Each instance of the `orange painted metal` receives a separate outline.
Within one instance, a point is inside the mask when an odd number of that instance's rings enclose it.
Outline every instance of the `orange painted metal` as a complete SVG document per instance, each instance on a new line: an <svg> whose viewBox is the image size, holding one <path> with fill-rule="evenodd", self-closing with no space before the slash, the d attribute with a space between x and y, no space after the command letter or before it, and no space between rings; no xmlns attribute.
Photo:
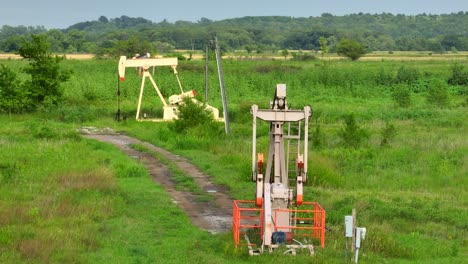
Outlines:
<svg viewBox="0 0 468 264"><path fill-rule="evenodd" d="M288 212L291 216L291 226L274 226L274 230L283 229L290 229L294 238L297 239L301 237L311 237L319 242L320 247L324 248L325 244L325 224L326 212L317 202L303 202L302 206L300 207L284 209L274 209L272 213L273 223L277 222L276 219L277 215L281 212ZM259 237L262 237L263 233L263 208L255 208L255 201L245 200L233 200L233 237L236 246L240 245L240 235L249 232L258 233Z"/></svg>

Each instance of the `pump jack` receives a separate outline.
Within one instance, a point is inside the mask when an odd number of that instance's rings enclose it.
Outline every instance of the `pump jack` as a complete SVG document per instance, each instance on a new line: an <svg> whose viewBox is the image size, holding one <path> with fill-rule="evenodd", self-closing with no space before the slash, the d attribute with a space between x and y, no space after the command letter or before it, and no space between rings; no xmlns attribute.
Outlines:
<svg viewBox="0 0 468 264"><path fill-rule="evenodd" d="M285 253L296 254L297 249L307 249L310 254L314 254L314 240L318 240L321 247L324 247L325 239L325 212L318 203L303 201L303 184L307 181L308 163L308 126L312 111L310 107L306 106L301 110L289 110L286 98L286 84L278 84L270 109L258 109L257 105L252 105L251 112L253 117L252 172L252 181L256 182L256 201L235 200L233 206L233 233L236 246L240 244L240 233L244 234L250 254L254 255L262 253L266 250L270 252L284 244L287 249ZM270 123L270 136L269 150L266 165L266 172L264 168L264 158L263 153L256 153L256 140L257 118ZM290 153L290 142L288 142L288 152L286 156L284 139L291 140L302 140L303 144L299 142L297 146L293 174L296 190L289 187L288 163L286 158ZM257 244L251 242L252 229L259 239ZM288 125L288 134L284 136L285 124ZM292 125L296 125L297 134L293 134ZM300 132L303 125L304 134L302 139ZM258 250L253 249L254 244L259 246ZM252 209L253 204L257 207ZM303 146L302 153L300 146Z"/></svg>
<svg viewBox="0 0 468 264"><path fill-rule="evenodd" d="M177 118L177 108L180 103L182 103L184 97L188 97L197 103L202 104L192 97L196 96L195 90L184 92L178 75L177 68L178 62L177 58L150 58L149 54L142 57L127 59L126 56L121 56L119 62L118 69L120 81L125 81L125 69L128 67L135 67L141 71L142 79L136 115L136 120L143 121L140 115L142 100L146 78L150 80L162 103L164 112L163 116L163 120L157 119L145 119L152 121L165 121ZM181 93L173 95L169 97L169 105L165 100L149 71L149 67L162 67L164 66L168 66L172 68L173 72L176 77ZM215 120L222 121L224 120L219 117L219 110L206 104L205 108L211 111Z"/></svg>

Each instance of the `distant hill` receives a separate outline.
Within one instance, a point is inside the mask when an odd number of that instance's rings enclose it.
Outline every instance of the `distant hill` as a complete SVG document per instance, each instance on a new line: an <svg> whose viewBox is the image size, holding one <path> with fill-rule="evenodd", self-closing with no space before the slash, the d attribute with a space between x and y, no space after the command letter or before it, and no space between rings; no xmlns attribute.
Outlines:
<svg viewBox="0 0 468 264"><path fill-rule="evenodd" d="M342 16L335 16L326 13L318 17L299 18L280 16L255 16L213 21L202 17L198 22L178 21L171 23L165 21L155 22L142 18L134 18L126 16L111 19L101 16L97 20L81 22L61 30L47 30L42 27L17 27L3 26L0 31L0 50L7 52L15 51L20 37L33 33L48 33L52 49L57 52L125 53L140 50L166 52L172 49L203 49L213 35L217 35L222 47L227 50L235 50L242 49L253 52L276 51L286 49L318 50L320 46L319 37L325 37L332 53L335 49L339 40L343 38L352 38L364 43L368 50L430 50L436 52L468 50L468 11L441 15L422 14L414 16L387 13L377 14L353 14ZM129 50L129 46L134 46L134 50Z"/></svg>

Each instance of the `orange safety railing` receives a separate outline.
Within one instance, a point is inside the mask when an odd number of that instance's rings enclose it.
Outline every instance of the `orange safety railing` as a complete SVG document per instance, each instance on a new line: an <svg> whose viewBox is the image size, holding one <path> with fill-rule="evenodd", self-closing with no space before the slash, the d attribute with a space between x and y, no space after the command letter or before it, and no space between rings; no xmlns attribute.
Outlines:
<svg viewBox="0 0 468 264"><path fill-rule="evenodd" d="M235 244L237 247L240 243L240 236L241 232L245 233L248 230L257 230L258 234L263 234L263 228L261 219L263 218L263 209L255 207L255 201L245 200L233 200L233 235Z"/></svg>
<svg viewBox="0 0 468 264"><path fill-rule="evenodd" d="M272 213L273 223L277 223L276 218L278 214L286 212L290 214L290 226L274 226L275 231L279 229L284 230L290 230L296 238L301 236L306 237L311 237L319 240L320 245L323 249L325 245L325 222L326 212L318 203L312 202L304 202L300 207L284 209L274 209ZM245 233L254 231L261 237L263 234L263 209L255 207L255 201L241 200L235 200L233 203L233 232L234 242L237 247L240 243L240 235Z"/></svg>

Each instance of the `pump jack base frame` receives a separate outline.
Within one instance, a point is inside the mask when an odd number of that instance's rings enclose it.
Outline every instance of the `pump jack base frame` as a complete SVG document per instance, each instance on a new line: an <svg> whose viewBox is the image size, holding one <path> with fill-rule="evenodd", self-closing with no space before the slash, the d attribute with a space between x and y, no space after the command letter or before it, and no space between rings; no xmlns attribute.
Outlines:
<svg viewBox="0 0 468 264"><path fill-rule="evenodd" d="M140 118L142 117L135 119L140 122L144 121L155 122L166 122L171 121L175 119L177 119L177 111L178 105L166 105L168 106L163 106L163 118L144 118L146 117ZM220 122L225 122L224 118L220 118L219 115L219 110L209 105L205 105L205 109L212 112L214 120Z"/></svg>
<svg viewBox="0 0 468 264"><path fill-rule="evenodd" d="M315 254L315 248L317 245L324 249L325 243L325 222L326 212L317 202L304 202L300 207L296 207L285 209L273 209L272 215L274 219L276 214L287 212L291 213L291 222L290 226L274 226L274 230L279 229L289 229L294 237L290 243L273 244L269 246L263 246L259 240L263 235L263 228L262 224L264 215L263 208L255 207L255 201L245 200L233 200L233 236L236 247L242 244L239 236L243 233L250 255L259 255L265 252L271 252L282 247L286 248L285 254L289 253L296 256L297 251L305 251L313 255ZM253 235L258 239L252 243Z"/></svg>

